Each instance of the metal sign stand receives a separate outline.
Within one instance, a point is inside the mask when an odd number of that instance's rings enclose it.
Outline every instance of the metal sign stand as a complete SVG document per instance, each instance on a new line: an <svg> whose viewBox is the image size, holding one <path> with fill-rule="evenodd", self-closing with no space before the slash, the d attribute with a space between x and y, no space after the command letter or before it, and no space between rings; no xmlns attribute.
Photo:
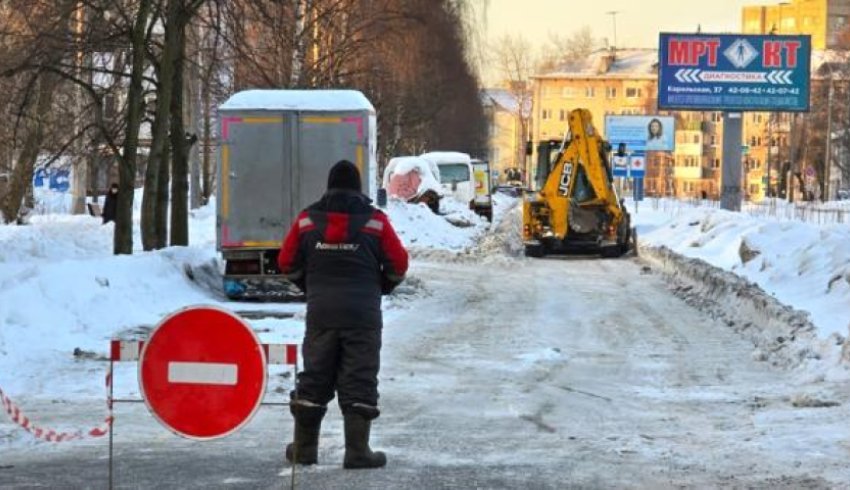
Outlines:
<svg viewBox="0 0 850 490"><path fill-rule="evenodd" d="M732 211L740 211L742 203L741 183L742 179L742 169L741 164L742 158L743 114L739 112L724 112L723 119L723 155L721 185L721 209Z"/></svg>

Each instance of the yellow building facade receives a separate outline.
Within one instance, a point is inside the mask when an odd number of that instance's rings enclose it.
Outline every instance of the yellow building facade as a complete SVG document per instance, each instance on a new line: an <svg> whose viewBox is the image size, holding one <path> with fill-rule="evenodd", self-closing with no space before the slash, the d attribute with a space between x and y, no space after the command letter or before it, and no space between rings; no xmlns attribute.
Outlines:
<svg viewBox="0 0 850 490"><path fill-rule="evenodd" d="M488 120L488 136L489 160L491 172L496 171L498 176L492 184L508 182L508 171L514 169L520 172L526 171L527 160L525 153L525 142L529 137L531 100L527 100L521 105L519 99L520 95L516 92L501 88L485 89L482 93L482 101Z"/></svg>
<svg viewBox="0 0 850 490"><path fill-rule="evenodd" d="M756 5L744 7L742 11L742 32L748 34L806 34L812 36L812 49L817 50L823 50L838 47L839 38L847 29L850 24L850 3L846 0L792 0L768 5Z"/></svg>

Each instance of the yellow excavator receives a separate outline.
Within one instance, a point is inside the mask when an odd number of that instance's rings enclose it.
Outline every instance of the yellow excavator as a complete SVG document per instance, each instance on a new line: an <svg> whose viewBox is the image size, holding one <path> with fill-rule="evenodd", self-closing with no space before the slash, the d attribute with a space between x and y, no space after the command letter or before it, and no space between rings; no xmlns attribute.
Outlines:
<svg viewBox="0 0 850 490"><path fill-rule="evenodd" d="M568 122L569 126L563 141L544 141L538 144L538 163L536 177L538 192L526 195L523 205L523 237L526 256L533 257L578 252L597 252L603 257L620 257L633 247L634 231L631 227L630 216L614 187L612 171L608 162L609 144L603 140L593 125L590 112L584 108L570 111Z"/></svg>

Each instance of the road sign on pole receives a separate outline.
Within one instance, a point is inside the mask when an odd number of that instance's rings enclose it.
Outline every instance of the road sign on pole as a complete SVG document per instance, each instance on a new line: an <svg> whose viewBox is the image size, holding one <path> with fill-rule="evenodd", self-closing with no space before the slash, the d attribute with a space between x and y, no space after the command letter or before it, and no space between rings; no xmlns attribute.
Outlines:
<svg viewBox="0 0 850 490"><path fill-rule="evenodd" d="M811 36L720 34L680 34L662 33L660 37L659 62L659 90L658 107L663 110L769 111L807 112L809 108Z"/></svg>
<svg viewBox="0 0 850 490"><path fill-rule="evenodd" d="M629 157L625 155L621 156L614 155L612 158L612 172L614 177L627 177L629 169Z"/></svg>
<svg viewBox="0 0 850 490"><path fill-rule="evenodd" d="M218 307L200 306L181 310L165 318L153 331L141 353L139 363L139 379L142 396L150 411L159 422L176 434L190 439L203 440L223 437L237 431L249 421L261 404L265 390L267 374L265 353L252 329L238 317Z"/></svg>
<svg viewBox="0 0 850 490"><path fill-rule="evenodd" d="M646 162L645 155L638 153L631 155L630 160L629 171L630 177L637 179L639 178L641 179L645 176L646 170Z"/></svg>

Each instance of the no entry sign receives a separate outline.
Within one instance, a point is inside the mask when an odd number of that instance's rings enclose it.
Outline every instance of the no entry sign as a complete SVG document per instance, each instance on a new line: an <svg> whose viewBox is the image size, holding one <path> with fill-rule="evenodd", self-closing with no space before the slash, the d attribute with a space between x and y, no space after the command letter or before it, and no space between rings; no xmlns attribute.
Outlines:
<svg viewBox="0 0 850 490"><path fill-rule="evenodd" d="M139 364L139 377L142 396L153 415L166 427L177 434L190 439L214 439L233 433L249 421L262 402L267 378L265 353L254 332L239 318L223 309L205 306L184 309L165 318L154 330L141 352Z"/></svg>

